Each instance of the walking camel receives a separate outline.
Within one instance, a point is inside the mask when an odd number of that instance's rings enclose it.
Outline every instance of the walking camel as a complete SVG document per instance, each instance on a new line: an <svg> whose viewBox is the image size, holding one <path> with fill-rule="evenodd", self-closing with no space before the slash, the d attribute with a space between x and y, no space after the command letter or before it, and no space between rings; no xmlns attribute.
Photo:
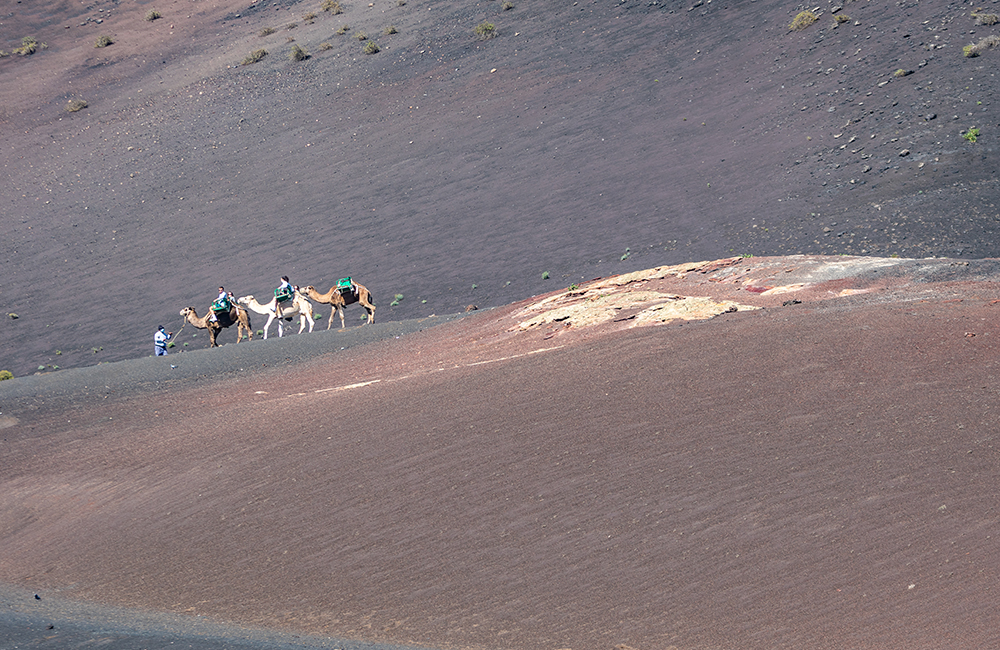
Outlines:
<svg viewBox="0 0 1000 650"><path fill-rule="evenodd" d="M238 336L237 343L241 342L245 329L248 340L252 341L253 333L246 309L234 304L230 311L217 313L217 321L210 320L209 313L200 318L193 307L186 307L179 312L185 318L185 322L189 322L198 329L208 329L210 338L210 347L218 347L216 340L218 334L223 329L236 324L238 328Z"/></svg>
<svg viewBox="0 0 1000 650"><path fill-rule="evenodd" d="M300 323L299 335L303 331L308 320L309 332L312 333L314 326L314 318L312 305L306 297L297 292L294 296L292 306L282 308L282 314L280 318L276 316L276 298L272 299L270 303L261 304L251 295L241 297L236 301L250 310L260 314L268 314L268 319L263 330L263 338L267 340L269 327L272 322L277 320L277 328L279 338L283 336L282 320L286 319L290 322L295 315L299 315Z"/></svg>
<svg viewBox="0 0 1000 650"><path fill-rule="evenodd" d="M306 287L304 292L308 298L320 303L331 305L331 308L336 310L340 318L343 328L345 327L344 316L344 306L358 302L367 310L367 324L373 324L375 308L372 297L367 288L357 282L351 284L356 290L341 294L337 286L332 287L327 293L321 294L311 285ZM333 318L331 314L328 324L328 331L332 324Z"/></svg>

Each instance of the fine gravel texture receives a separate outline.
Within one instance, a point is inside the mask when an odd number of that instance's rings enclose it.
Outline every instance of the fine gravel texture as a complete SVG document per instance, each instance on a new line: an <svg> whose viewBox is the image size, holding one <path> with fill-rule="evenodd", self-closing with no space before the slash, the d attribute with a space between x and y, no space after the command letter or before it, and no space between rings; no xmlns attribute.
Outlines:
<svg viewBox="0 0 1000 650"><path fill-rule="evenodd" d="M29 56L0 57L0 265L0 366L17 376L148 355L156 326L177 330L184 306L204 311L219 286L266 301L282 275L322 291L350 275L374 292L378 320L399 320L501 305L588 279L655 266L744 254L816 253L916 257L987 257L1000 255L1000 188L996 64L1000 47L966 58L961 48L1000 32L1000 25L977 25L976 5L937 0L884 3L854 1L819 4L819 20L800 32L788 29L801 7L776 0L523 2L433 0L425 2L342 2L339 15L310 2L173 1L158 7L161 19L143 20L152 4L96 0L86 3L20 2L4 10L0 49L10 53L28 35L47 45ZM484 21L494 25L496 37L480 41L473 29ZM381 48L375 56L362 54L361 31ZM258 48L269 52L258 64L239 64ZM288 58L294 44L310 53L302 62ZM65 110L74 98L89 103L82 111ZM94 48L102 34L115 43ZM976 143L962 136L975 126Z"/></svg>

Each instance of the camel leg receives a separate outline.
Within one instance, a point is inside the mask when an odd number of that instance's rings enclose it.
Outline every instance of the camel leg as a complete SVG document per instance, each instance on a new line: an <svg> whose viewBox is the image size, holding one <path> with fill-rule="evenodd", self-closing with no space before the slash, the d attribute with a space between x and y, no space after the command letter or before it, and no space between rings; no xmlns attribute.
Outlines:
<svg viewBox="0 0 1000 650"><path fill-rule="evenodd" d="M346 325L345 324L344 310L343 306L338 306L338 315L341 321L342 325L341 329L345 329Z"/></svg>
<svg viewBox="0 0 1000 650"><path fill-rule="evenodd" d="M273 313L269 313L268 319L265 325L264 330L263 337L265 341L268 337L269 328L272 322L275 318L275 316ZM280 329L280 323L279 326Z"/></svg>
<svg viewBox="0 0 1000 650"><path fill-rule="evenodd" d="M210 327L208 328L210 339L210 347L218 347L216 340L217 334L217 329Z"/></svg>

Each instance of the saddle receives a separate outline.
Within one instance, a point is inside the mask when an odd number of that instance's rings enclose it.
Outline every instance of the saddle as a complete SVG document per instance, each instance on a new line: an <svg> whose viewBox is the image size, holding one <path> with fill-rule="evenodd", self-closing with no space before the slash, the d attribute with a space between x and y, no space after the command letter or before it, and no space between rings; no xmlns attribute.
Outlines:
<svg viewBox="0 0 1000 650"><path fill-rule="evenodd" d="M211 310L216 313L217 317L221 313L229 313L232 308L232 304L230 300L226 299L216 299L211 305Z"/></svg>
<svg viewBox="0 0 1000 650"><path fill-rule="evenodd" d="M275 290L274 294L276 299L278 303L282 303L287 302L293 299L294 295L294 289L290 287L286 288L280 288Z"/></svg>
<svg viewBox="0 0 1000 650"><path fill-rule="evenodd" d="M336 289L341 295L350 294L354 294L356 290L353 282L351 277L339 279L337 283Z"/></svg>

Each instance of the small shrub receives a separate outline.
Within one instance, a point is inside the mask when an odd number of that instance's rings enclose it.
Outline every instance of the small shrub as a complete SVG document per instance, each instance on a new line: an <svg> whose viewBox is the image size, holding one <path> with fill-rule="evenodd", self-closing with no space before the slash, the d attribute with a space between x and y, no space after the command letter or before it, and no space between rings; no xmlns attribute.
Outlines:
<svg viewBox="0 0 1000 650"><path fill-rule="evenodd" d="M323 42L317 47L321 51L325 51L331 49L333 47L331 43L327 42Z"/></svg>
<svg viewBox="0 0 1000 650"><path fill-rule="evenodd" d="M302 16L302 20L308 24L312 24L315 20L317 16L314 13L310 12Z"/></svg>
<svg viewBox="0 0 1000 650"><path fill-rule="evenodd" d="M404 295L399 293L395 294L394 299L390 304L390 306L396 306L404 299Z"/></svg>
<svg viewBox="0 0 1000 650"><path fill-rule="evenodd" d="M362 49L362 53L369 55L374 54L379 52L380 50L379 46L373 41L369 41Z"/></svg>
<svg viewBox="0 0 1000 650"><path fill-rule="evenodd" d="M806 28L816 22L819 18L812 11L802 11L795 17L789 27L790 30L795 31L800 31Z"/></svg>
<svg viewBox="0 0 1000 650"><path fill-rule="evenodd" d="M1000 46L1000 36L995 35L991 35L985 37L976 43L967 45L963 49L964 56L971 58L978 56L987 49Z"/></svg>
<svg viewBox="0 0 1000 650"><path fill-rule="evenodd" d="M47 48L47 45L38 41L35 37L31 36L22 37L22 46L13 50L12 53L24 56L28 56L35 53L38 50Z"/></svg>
<svg viewBox="0 0 1000 650"><path fill-rule="evenodd" d="M10 53L3 50L0 50L0 58L4 58L5 57L10 56Z"/></svg>
<svg viewBox="0 0 1000 650"><path fill-rule="evenodd" d="M844 14L835 14L834 17L835 22L839 24L845 23L850 21L851 19L850 17Z"/></svg>
<svg viewBox="0 0 1000 650"><path fill-rule="evenodd" d="M156 10L150 10L145 14L144 20L149 21L154 21L161 18L163 16Z"/></svg>
<svg viewBox="0 0 1000 650"><path fill-rule="evenodd" d="M258 32L259 37L264 37L268 36L277 32L277 29L270 27L265 27Z"/></svg>
<svg viewBox="0 0 1000 650"><path fill-rule="evenodd" d="M82 99L74 99L69 101L65 109L68 112L76 112L88 107L88 102Z"/></svg>
<svg viewBox="0 0 1000 650"><path fill-rule="evenodd" d="M548 271L544 271L546 272L543 272L542 277L543 280L546 280L550 278L550 275Z"/></svg>
<svg viewBox="0 0 1000 650"><path fill-rule="evenodd" d="M982 13L974 12L970 15L974 18L977 25L991 26L1000 23L1000 15L993 13Z"/></svg>
<svg viewBox="0 0 1000 650"><path fill-rule="evenodd" d="M507 11L514 9L515 5L511 2L507 1L502 4L502 10Z"/></svg>
<svg viewBox="0 0 1000 650"><path fill-rule="evenodd" d="M0 370L0 381L12 379L14 376L10 371L6 370Z"/></svg>
<svg viewBox="0 0 1000 650"><path fill-rule="evenodd" d="M245 66L253 64L258 62L268 55L268 52L262 48L253 51L246 57L242 60L241 65Z"/></svg>
<svg viewBox="0 0 1000 650"><path fill-rule="evenodd" d="M114 43L112 37L105 35L101 35L95 42L95 48L102 48L110 45Z"/></svg>
<svg viewBox="0 0 1000 650"><path fill-rule="evenodd" d="M894 76L899 78L907 76L912 73L911 72L904 69L896 69L893 74Z"/></svg>
<svg viewBox="0 0 1000 650"><path fill-rule="evenodd" d="M980 131L978 128L972 127L963 133L962 136L963 138L972 143L976 143Z"/></svg>
<svg viewBox="0 0 1000 650"><path fill-rule="evenodd" d="M494 24L484 21L474 27L474 32L480 40L487 40L496 36L497 34L496 29Z"/></svg>
<svg viewBox="0 0 1000 650"><path fill-rule="evenodd" d="M309 57L308 52L296 44L292 46L292 48L289 53L289 59L293 61L303 61Z"/></svg>
<svg viewBox="0 0 1000 650"><path fill-rule="evenodd" d="M355 33L355 38L359 41L363 41L367 39L368 37L366 33L362 31Z"/></svg>
<svg viewBox="0 0 1000 650"><path fill-rule="evenodd" d="M340 35L346 34L345 33L350 30L350 26L346 24L344 24L334 32L337 34Z"/></svg>
<svg viewBox="0 0 1000 650"><path fill-rule="evenodd" d="M393 25L390 25L383 30L383 35L388 35L397 34L398 32L397 28Z"/></svg>
<svg viewBox="0 0 1000 650"><path fill-rule="evenodd" d="M338 0L324 0L321 6L321 9L334 15L338 14L343 13L343 8Z"/></svg>
<svg viewBox="0 0 1000 650"><path fill-rule="evenodd" d="M291 30L297 28L298 24L293 22L286 25L285 29L287 30Z"/></svg>

